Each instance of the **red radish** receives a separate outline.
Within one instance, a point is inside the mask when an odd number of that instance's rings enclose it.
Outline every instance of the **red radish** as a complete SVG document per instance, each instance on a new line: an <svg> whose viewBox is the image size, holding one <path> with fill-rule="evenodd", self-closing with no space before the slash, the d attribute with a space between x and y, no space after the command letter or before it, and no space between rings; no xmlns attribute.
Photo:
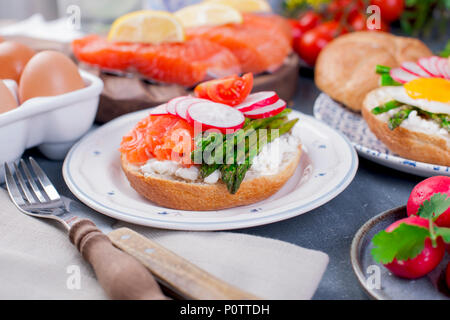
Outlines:
<svg viewBox="0 0 450 320"><path fill-rule="evenodd" d="M255 119L271 117L276 115L286 108L286 103L284 100L280 99L278 101L272 104L265 107L259 108L248 112L244 112L244 115L249 118Z"/></svg>
<svg viewBox="0 0 450 320"><path fill-rule="evenodd" d="M276 92L272 91L261 91L263 92L259 92L251 94L240 104L234 107L237 109L242 112L246 112L275 103L279 100L279 98Z"/></svg>
<svg viewBox="0 0 450 320"><path fill-rule="evenodd" d="M401 68L394 68L390 70L390 76L396 81L402 83L406 83L410 81L418 78L417 76L412 74L413 73L408 72Z"/></svg>
<svg viewBox="0 0 450 320"><path fill-rule="evenodd" d="M194 103L203 101L207 101L207 100L194 97L186 97L186 99L183 99L179 101L175 104L175 108L176 114L180 117L185 120L187 119L187 111L188 107Z"/></svg>
<svg viewBox="0 0 450 320"><path fill-rule="evenodd" d="M187 96L179 96L181 97L177 97L170 100L169 101L167 104L167 109L168 113L173 115L177 115L176 112L176 108L175 110L176 105L178 102L191 97Z"/></svg>
<svg viewBox="0 0 450 320"><path fill-rule="evenodd" d="M417 63L413 62L404 62L401 64L401 68L406 71L416 76L421 77L430 77L430 75L421 68Z"/></svg>
<svg viewBox="0 0 450 320"><path fill-rule="evenodd" d="M417 215L419 208L425 200L429 200L435 193L441 193L446 194L450 197L450 177L446 176L435 176L424 180L415 186L412 191L409 197L407 204L407 212L408 216ZM439 217L435 222L437 226L444 227L450 227L450 207L442 214Z"/></svg>
<svg viewBox="0 0 450 320"><path fill-rule="evenodd" d="M422 58L418 60L418 65L426 72L431 76L434 77L439 77L441 76L437 68L435 59L431 59L435 57L425 57L427 58ZM437 57L436 57L434 58L439 58Z"/></svg>
<svg viewBox="0 0 450 320"><path fill-rule="evenodd" d="M444 75L440 72L439 67L439 62L441 59L442 58L437 56L433 56L429 58L430 60L430 62L434 67L436 74L438 74L439 77L444 77Z"/></svg>
<svg viewBox="0 0 450 320"><path fill-rule="evenodd" d="M442 76L445 78L450 80L450 65L449 60L448 60L445 58L439 58L439 60L437 63L438 69Z"/></svg>
<svg viewBox="0 0 450 320"><path fill-rule="evenodd" d="M217 129L226 134L231 133L243 127L245 119L244 115L239 111L234 108L227 105L208 101L197 102L190 105L187 111L187 121L195 127L196 123L202 125L202 131L205 131L209 129Z"/></svg>
<svg viewBox="0 0 450 320"><path fill-rule="evenodd" d="M414 258L403 261L399 261L395 258L391 263L385 264L385 267L397 276L409 279L414 279L422 277L432 271L441 261L445 253L445 244L440 236L436 241L437 245L434 248L430 238L426 238L425 241L424 248L420 254ZM386 230L386 232L391 232L397 228L402 222L410 225L415 225L426 228L428 229L429 221L430 220L415 216L411 216L397 221L390 225Z"/></svg>

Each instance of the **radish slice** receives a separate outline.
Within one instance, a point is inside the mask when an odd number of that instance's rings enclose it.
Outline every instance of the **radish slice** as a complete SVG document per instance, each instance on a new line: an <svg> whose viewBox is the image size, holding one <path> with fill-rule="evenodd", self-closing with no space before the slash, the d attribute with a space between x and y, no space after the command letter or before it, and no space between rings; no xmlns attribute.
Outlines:
<svg viewBox="0 0 450 320"><path fill-rule="evenodd" d="M440 72L439 67L439 62L441 58L442 57L435 56L429 57L431 65L434 66L434 70L439 77L444 77L444 75Z"/></svg>
<svg viewBox="0 0 450 320"><path fill-rule="evenodd" d="M418 78L418 77L400 68L394 68L390 70L390 76L396 81L401 83L405 83Z"/></svg>
<svg viewBox="0 0 450 320"><path fill-rule="evenodd" d="M401 68L406 71L416 76L420 77L424 77L426 78L431 76L421 68L417 63L413 62L404 62L401 64Z"/></svg>
<svg viewBox="0 0 450 320"><path fill-rule="evenodd" d="M187 120L191 125L200 124L202 125L202 131L210 129L217 129L226 134L231 133L243 127L245 119L244 115L239 111L234 108L227 105L208 101L203 101L192 104L187 111Z"/></svg>
<svg viewBox="0 0 450 320"><path fill-rule="evenodd" d="M234 107L237 109L242 112L246 112L275 103L279 98L276 92L272 91L262 91L264 92L259 92L252 94L251 94L240 104Z"/></svg>
<svg viewBox="0 0 450 320"><path fill-rule="evenodd" d="M260 108L244 113L246 117L254 119L265 118L277 115L279 113L286 108L286 103L284 100L280 99L278 101L268 106Z"/></svg>
<svg viewBox="0 0 450 320"><path fill-rule="evenodd" d="M437 57L428 57L426 58L422 58L418 60L418 65L426 72L431 76L434 77L439 77L441 76L439 71L437 69L436 63L435 59L431 59L434 58L439 58Z"/></svg>
<svg viewBox="0 0 450 320"><path fill-rule="evenodd" d="M194 97L188 97L185 99L181 100L176 103L175 108L176 114L180 117L185 120L187 120L187 111L188 107L194 103L198 102L207 101L209 100L203 99L202 99Z"/></svg>
<svg viewBox="0 0 450 320"><path fill-rule="evenodd" d="M154 108L150 111L150 115L167 115L168 113L167 108L167 104L163 104Z"/></svg>
<svg viewBox="0 0 450 320"><path fill-rule="evenodd" d="M438 60L437 65L439 71L443 77L450 80L450 62L445 58L439 58L439 62Z"/></svg>
<svg viewBox="0 0 450 320"><path fill-rule="evenodd" d="M191 97L187 96L181 96L171 99L167 104L167 109L168 113L173 115L177 115L176 112L176 108L175 110L176 105L178 102Z"/></svg>

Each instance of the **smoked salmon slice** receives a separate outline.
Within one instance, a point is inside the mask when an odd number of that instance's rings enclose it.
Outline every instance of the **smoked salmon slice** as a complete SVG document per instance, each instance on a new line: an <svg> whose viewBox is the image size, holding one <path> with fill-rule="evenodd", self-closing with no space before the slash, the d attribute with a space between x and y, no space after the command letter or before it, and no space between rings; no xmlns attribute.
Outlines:
<svg viewBox="0 0 450 320"><path fill-rule="evenodd" d="M128 134L123 137L119 151L126 156L127 161L131 163L138 164L144 163L151 158L155 158L161 161L166 160L171 160L179 163L185 166L189 166L192 164L191 157L191 151L194 150L194 140L193 142L194 131L193 127L184 120L176 116L170 115L160 115L156 116L151 115L139 121L136 125Z"/></svg>
<svg viewBox="0 0 450 320"><path fill-rule="evenodd" d="M220 78L236 74L240 74L241 70L239 62L232 52L222 46L205 39L195 38L182 43L170 44L164 44L149 46L142 46L134 57L137 70L143 75L156 80L164 82L181 84L187 86L191 86L208 79Z"/></svg>
<svg viewBox="0 0 450 320"><path fill-rule="evenodd" d="M291 50L290 27L286 26L285 22L283 18L269 15L267 16L251 14L245 14L243 24L232 24L219 26L190 28L186 31L188 39L202 38L223 46L231 50L239 61L243 72L251 72L256 74L266 71L272 72L280 67Z"/></svg>
<svg viewBox="0 0 450 320"><path fill-rule="evenodd" d="M241 73L240 62L229 49L205 39L197 38L181 43L168 43L156 45L109 42L98 36L92 35L73 41L72 45L73 51L78 60L101 68L125 71L137 71L145 77L162 83L175 83L189 87L208 79L223 77Z"/></svg>

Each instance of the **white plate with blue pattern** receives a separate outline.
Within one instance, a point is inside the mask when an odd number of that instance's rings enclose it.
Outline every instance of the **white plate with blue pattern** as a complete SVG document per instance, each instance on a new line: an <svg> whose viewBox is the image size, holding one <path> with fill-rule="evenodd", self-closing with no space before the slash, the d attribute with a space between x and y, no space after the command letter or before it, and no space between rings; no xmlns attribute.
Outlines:
<svg viewBox="0 0 450 320"><path fill-rule="evenodd" d="M314 103L314 116L318 119L323 121L335 129L343 133L352 143L356 149L359 155L382 165L401 171L425 177L440 175L445 175L450 176L450 167L425 163L403 158L394 154L380 141L376 137L370 130L362 116L358 113L353 112L343 106L322 92Z"/></svg>
<svg viewBox="0 0 450 320"><path fill-rule="evenodd" d="M188 230L219 230L243 228L266 224L290 218L310 211L333 199L347 187L353 179L358 167L358 157L350 142L344 136L328 126L312 117L296 112L292 113L300 118L299 127L299 134L302 140L304 152L300 164L295 173L279 192L264 201L251 205L216 211L184 211L161 207L143 198L131 188L121 168L118 148L123 135L127 133L137 122L148 114L148 109L123 116L104 125L83 138L69 151L63 166L63 176L72 193L87 205L97 211L117 219L141 225L167 229Z"/></svg>

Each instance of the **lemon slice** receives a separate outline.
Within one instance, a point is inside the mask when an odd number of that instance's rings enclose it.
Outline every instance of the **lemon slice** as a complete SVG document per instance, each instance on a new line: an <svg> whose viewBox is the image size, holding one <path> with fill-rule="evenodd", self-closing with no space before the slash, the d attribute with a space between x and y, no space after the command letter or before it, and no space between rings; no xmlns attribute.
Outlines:
<svg viewBox="0 0 450 320"><path fill-rule="evenodd" d="M271 12L272 10L270 4L265 0L204 0L206 4L207 3L214 3L227 5L232 7L241 12Z"/></svg>
<svg viewBox="0 0 450 320"><path fill-rule="evenodd" d="M178 11L174 14L181 22L185 28L204 26L209 26L222 25L232 23L242 23L243 18L240 12L232 7L226 5L215 3L206 3L202 3L188 6Z"/></svg>
<svg viewBox="0 0 450 320"><path fill-rule="evenodd" d="M163 11L143 10L141 11L131 12L115 20L110 29L107 40L121 42L134 42L156 44L166 42L181 42L185 40L185 36L184 29L181 23L173 14Z"/></svg>

